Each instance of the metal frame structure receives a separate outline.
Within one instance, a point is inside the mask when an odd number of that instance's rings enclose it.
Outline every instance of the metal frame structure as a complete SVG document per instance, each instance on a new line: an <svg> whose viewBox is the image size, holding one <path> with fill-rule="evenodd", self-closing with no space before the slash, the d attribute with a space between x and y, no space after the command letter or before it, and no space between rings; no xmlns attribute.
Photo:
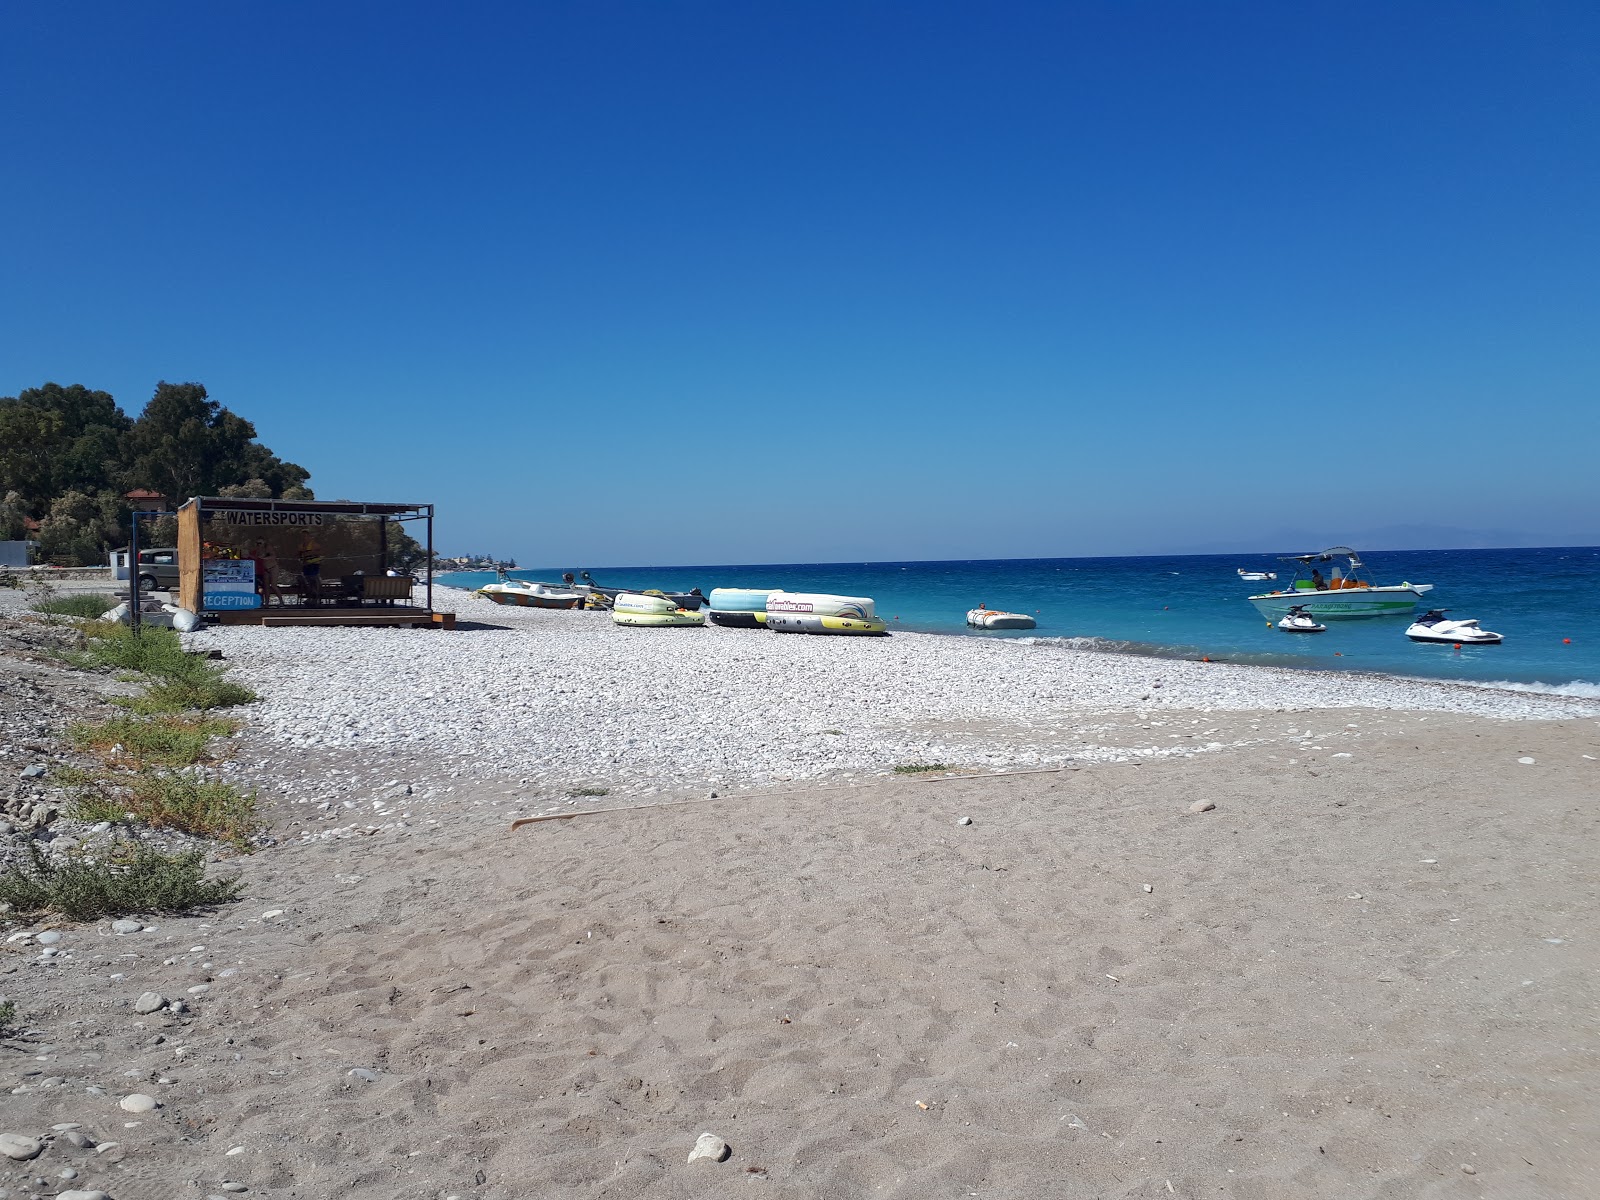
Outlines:
<svg viewBox="0 0 1600 1200"><path fill-rule="evenodd" d="M398 523L420 520L426 521L425 612L433 614L433 530L435 507L432 503L394 503L268 499L225 497L193 497L179 507L179 556L183 599L192 599L197 613L201 602L199 570L200 528L208 515L225 512L292 513L311 513L332 516L374 516L380 518L379 537L381 553L387 558L387 523L392 520ZM187 574L186 553L194 559L192 581ZM192 523L192 529L186 532L186 520ZM133 591L137 594L136 576Z"/></svg>

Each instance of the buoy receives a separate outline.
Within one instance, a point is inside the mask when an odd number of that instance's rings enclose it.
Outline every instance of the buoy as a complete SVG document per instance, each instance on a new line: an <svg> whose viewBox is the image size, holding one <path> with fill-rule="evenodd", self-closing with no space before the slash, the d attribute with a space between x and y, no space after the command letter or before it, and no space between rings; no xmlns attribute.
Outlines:
<svg viewBox="0 0 1600 1200"><path fill-rule="evenodd" d="M1203 656L1201 661L1208 663L1211 661L1208 656Z"/></svg>
<svg viewBox="0 0 1600 1200"><path fill-rule="evenodd" d="M1334 652L1335 657L1336 656L1342 656L1342 652Z"/></svg>
<svg viewBox="0 0 1600 1200"><path fill-rule="evenodd" d="M1563 638L1563 644L1571 644L1571 638Z"/></svg>
<svg viewBox="0 0 1600 1200"><path fill-rule="evenodd" d="M1452 645L1454 649L1459 652L1463 645L1459 643L1456 643Z"/></svg>

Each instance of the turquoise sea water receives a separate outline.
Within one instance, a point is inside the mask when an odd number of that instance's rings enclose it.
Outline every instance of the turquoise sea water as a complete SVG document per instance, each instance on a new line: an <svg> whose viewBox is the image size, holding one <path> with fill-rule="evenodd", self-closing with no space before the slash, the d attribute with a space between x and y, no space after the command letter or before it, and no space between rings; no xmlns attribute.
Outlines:
<svg viewBox="0 0 1600 1200"><path fill-rule="evenodd" d="M1527 549L1396 551L1364 554L1365 576L1382 585L1404 581L1434 583L1429 602L1505 635L1503 645L1465 648L1411 643L1404 635L1408 617L1329 621L1328 633L1298 636L1272 629L1245 598L1277 585L1241 581L1236 569L1279 570L1279 584L1292 576L1293 566L1262 555L665 567L587 568L601 585L709 591L718 586L770 587L870 596L892 628L970 636L1069 640L1078 644L1127 652L1339 670L1377 671L1438 678L1531 685L1600 697L1600 547ZM987 634L966 629L965 612L979 604L1036 615L1037 630ZM493 580L492 572L439 575L439 582L472 588ZM514 571L518 578L556 580L568 566Z"/></svg>

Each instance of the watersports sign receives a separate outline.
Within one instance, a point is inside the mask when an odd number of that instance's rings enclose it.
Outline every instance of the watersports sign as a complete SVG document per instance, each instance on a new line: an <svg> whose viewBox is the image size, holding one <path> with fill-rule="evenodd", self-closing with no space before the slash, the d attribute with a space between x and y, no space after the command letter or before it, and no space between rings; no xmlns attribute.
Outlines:
<svg viewBox="0 0 1600 1200"><path fill-rule="evenodd" d="M248 559L204 559L202 563L203 595L202 609L209 611L252 609L260 606L261 598L255 591L255 563Z"/></svg>
<svg viewBox="0 0 1600 1200"><path fill-rule="evenodd" d="M290 511L246 511L225 510L218 512L207 512L212 520L220 519L224 524L235 526L272 527L282 526L300 527L323 526L325 514L318 512Z"/></svg>

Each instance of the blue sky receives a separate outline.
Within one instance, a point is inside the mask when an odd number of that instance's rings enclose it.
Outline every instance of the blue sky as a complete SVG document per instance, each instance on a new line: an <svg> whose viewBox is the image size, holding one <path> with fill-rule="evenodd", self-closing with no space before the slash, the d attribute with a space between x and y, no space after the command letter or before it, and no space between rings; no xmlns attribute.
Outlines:
<svg viewBox="0 0 1600 1200"><path fill-rule="evenodd" d="M158 380L199 381L312 476L322 497L436 501L443 549L487 549L544 565L993 557L1296 548L1300 539L1415 545L1600 542L1600 9L1591 4L1119 4L665 4L9 5L0 18L0 163L0 394L52 380L107 389L136 413Z"/></svg>

